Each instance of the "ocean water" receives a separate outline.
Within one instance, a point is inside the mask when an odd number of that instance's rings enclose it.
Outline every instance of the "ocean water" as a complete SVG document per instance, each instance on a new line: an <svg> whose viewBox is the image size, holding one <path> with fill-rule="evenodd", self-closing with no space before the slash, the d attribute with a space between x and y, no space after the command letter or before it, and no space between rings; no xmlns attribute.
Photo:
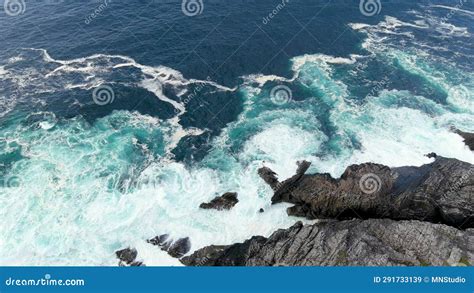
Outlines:
<svg viewBox="0 0 474 293"><path fill-rule="evenodd" d="M473 64L474 2L467 1L381 1L379 13L372 16L360 12L359 1L199 0L197 13L183 8L181 1L18 1L19 13L4 5L0 15L0 234L0 265L116 265L115 250L130 246L138 248L139 258L149 265L179 265L178 261L145 241L166 232L174 238L190 237L193 251L209 244L230 244L257 235L269 236L275 229L288 227L300 219L286 216L286 204L270 205L272 190L255 174L262 165L272 167L282 180L294 174L297 160L307 159L313 163L310 172L327 172L337 178L350 163L375 162L390 166L421 165L432 161L423 155L432 152L474 163L474 155L449 128L474 132L474 87ZM199 210L200 204L228 191L238 192L239 202L231 211Z"/></svg>

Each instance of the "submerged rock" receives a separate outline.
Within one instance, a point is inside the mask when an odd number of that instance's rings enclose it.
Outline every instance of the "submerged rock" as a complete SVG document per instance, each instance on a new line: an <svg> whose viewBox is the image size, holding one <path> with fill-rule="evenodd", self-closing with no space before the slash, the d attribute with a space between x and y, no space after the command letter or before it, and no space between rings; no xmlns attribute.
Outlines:
<svg viewBox="0 0 474 293"><path fill-rule="evenodd" d="M233 192L230 192L226 193L221 196L214 198L211 202L207 203L202 203L199 208L206 209L227 210L229 210L238 203L237 194L238 193Z"/></svg>
<svg viewBox="0 0 474 293"><path fill-rule="evenodd" d="M416 221L395 221L387 219L379 219L355 220L323 222L305 226L300 222L287 229L275 231L269 238L256 236L244 242L226 246L209 246L196 251L191 255L181 259L182 263L189 266L345 266L349 265L380 266L419 266L474 265L474 229L469 229L462 231L447 225Z"/></svg>
<svg viewBox="0 0 474 293"><path fill-rule="evenodd" d="M420 167L403 167L391 169L384 165L369 163L349 166L339 179L334 179L328 174L303 175L300 173L280 184L280 188L276 190L271 203L287 202L295 205L287 210L289 215L305 217L311 219L317 219L328 218L332 219L371 218L387 218L401 220L422 220L437 223L443 223L462 229L474 227L474 165L454 159L449 159L438 156L434 162Z"/></svg>

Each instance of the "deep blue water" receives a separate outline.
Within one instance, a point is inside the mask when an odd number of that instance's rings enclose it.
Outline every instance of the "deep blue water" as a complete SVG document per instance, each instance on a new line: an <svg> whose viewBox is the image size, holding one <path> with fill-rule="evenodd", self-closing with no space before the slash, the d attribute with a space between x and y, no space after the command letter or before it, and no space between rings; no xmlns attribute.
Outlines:
<svg viewBox="0 0 474 293"><path fill-rule="evenodd" d="M362 14L359 1L261 0L198 0L200 13L192 17L183 12L182 1L18 1L21 12L17 16L5 6L0 16L0 215L6 220L0 236L2 240L2 264L110 264L114 250L132 242L148 249L141 241L160 232L192 237L193 250L207 244L231 243L256 234L265 234L294 222L284 214L285 206L269 207L271 192L254 174L264 160L283 177L292 175L296 160L307 159L313 162L312 172L328 172L338 177L348 164L372 161L392 166L417 165L430 162L422 155L431 151L472 162L474 158L450 127L474 132L473 30L474 1L379 1L380 12L372 16ZM230 190L239 192L240 204L224 217L197 209L199 203ZM103 106L94 99L95 90L105 88L113 93ZM155 264L167 264L165 256L150 252L145 257ZM85 251L90 244L98 246L97 252L89 255ZM270 210L262 216L254 212L261 207Z"/></svg>

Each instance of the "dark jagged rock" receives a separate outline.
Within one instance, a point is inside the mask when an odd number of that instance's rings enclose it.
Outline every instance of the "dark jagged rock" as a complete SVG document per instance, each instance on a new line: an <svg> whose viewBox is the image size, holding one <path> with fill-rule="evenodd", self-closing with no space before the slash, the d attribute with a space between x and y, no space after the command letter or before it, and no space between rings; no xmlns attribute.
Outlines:
<svg viewBox="0 0 474 293"><path fill-rule="evenodd" d="M230 192L226 193L221 196L214 198L211 202L207 203L202 203L199 208L206 209L227 210L229 210L238 203L237 194L238 193L233 192Z"/></svg>
<svg viewBox="0 0 474 293"><path fill-rule="evenodd" d="M472 133L464 132L454 128L453 131L462 137L463 137L464 141L464 142L470 149L470 150L474 151L474 133Z"/></svg>
<svg viewBox="0 0 474 293"><path fill-rule="evenodd" d="M165 244L169 237L169 235L167 234L162 234L164 235L160 235L148 240L147 239L147 243L151 243L152 245L161 246Z"/></svg>
<svg viewBox="0 0 474 293"><path fill-rule="evenodd" d="M425 156L429 158L436 158L437 156L437 154L433 152L426 154Z"/></svg>
<svg viewBox="0 0 474 293"><path fill-rule="evenodd" d="M301 168L298 174L283 182L272 198L272 203L285 202L296 204L287 210L289 215L305 217L312 219L328 218L332 219L371 218L387 218L401 220L422 220L437 223L443 223L464 229L474 227L474 165L454 159L449 159L438 156L434 162L420 167L404 167L391 169L386 166L371 163L349 166L343 174L340 179L334 179L328 174L304 175L300 174L308 168Z"/></svg>
<svg viewBox="0 0 474 293"><path fill-rule="evenodd" d="M259 213L264 213L264 209L262 208L260 208L259 211Z"/></svg>
<svg viewBox="0 0 474 293"><path fill-rule="evenodd" d="M136 250L136 249L131 248L127 248L115 252L117 257L120 261L119 262L119 266L143 266L143 263L139 261L135 261L138 254Z"/></svg>
<svg viewBox="0 0 474 293"><path fill-rule="evenodd" d="M271 185L270 186L274 191L278 189L280 182L279 184L278 178L276 175L276 173L269 168L267 167L263 167L258 170L259 177L260 176L267 184Z"/></svg>
<svg viewBox="0 0 474 293"><path fill-rule="evenodd" d="M272 198L272 203L285 202L292 202L292 194L291 192L298 182L304 175L307 170L310 167L311 163L306 161L298 161L297 164L298 167L295 175L288 179L278 184L277 189L274 189L274 194Z"/></svg>
<svg viewBox="0 0 474 293"><path fill-rule="evenodd" d="M229 246L223 246L211 245L198 250L190 256L180 259L181 262L189 266L211 266L215 264L215 260L219 258L225 251Z"/></svg>
<svg viewBox="0 0 474 293"><path fill-rule="evenodd" d="M226 246L209 246L195 252L191 255L181 259L182 263L189 266L348 266L427 266L443 266L450 265L469 266L474 264L474 229L460 230L446 225L415 221L395 221L387 219L378 219L360 220L355 220L323 222L304 226L300 221L289 229L275 231L268 239L257 235L244 242Z"/></svg>
<svg viewBox="0 0 474 293"><path fill-rule="evenodd" d="M160 249L167 252L171 256L177 258L181 258L190 251L191 247L191 243L188 237L177 239L179 240L174 241L170 239L168 234L163 234L150 239L146 242L159 247ZM116 252L116 256L120 261L118 266L145 266L142 262L136 260L138 253L136 249L132 248L127 248L117 251Z"/></svg>
<svg viewBox="0 0 474 293"><path fill-rule="evenodd" d="M298 168L296 174L292 177L280 183L278 180L277 174L268 167L263 167L258 170L259 175L266 183L270 185L274 192L274 196L272 198L272 203L278 203L284 201L291 201L291 189L301 178L305 173L309 167L310 167L311 163L306 161L299 162L298 160L297 164ZM287 195L289 198L282 198L282 195Z"/></svg>
<svg viewBox="0 0 474 293"><path fill-rule="evenodd" d="M176 258L180 258L190 251L191 247L191 243L188 237L184 238L182 238L172 243L172 244L167 251L169 255Z"/></svg>
<svg viewBox="0 0 474 293"><path fill-rule="evenodd" d="M135 249L127 248L117 251L116 250L116 254L117 258L124 262L128 264L129 263L133 262L136 258L137 256L137 252Z"/></svg>
<svg viewBox="0 0 474 293"><path fill-rule="evenodd" d="M151 239L147 240L147 242L160 247L160 249L167 252L171 256L177 258L181 257L190 251L191 247L191 243L188 237L178 239L178 240L174 241L170 239L168 234L162 234L164 235L157 236Z"/></svg>

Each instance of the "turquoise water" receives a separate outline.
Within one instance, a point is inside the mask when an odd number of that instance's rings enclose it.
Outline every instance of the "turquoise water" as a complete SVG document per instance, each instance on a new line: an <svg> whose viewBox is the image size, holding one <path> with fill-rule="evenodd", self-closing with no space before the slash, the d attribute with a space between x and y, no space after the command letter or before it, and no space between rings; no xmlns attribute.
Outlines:
<svg viewBox="0 0 474 293"><path fill-rule="evenodd" d="M313 162L310 172L326 172L339 177L347 166L354 163L375 162L390 166L419 165L432 161L423 155L432 152L474 163L474 154L462 143L462 138L449 130L452 125L465 131L474 131L474 82L472 74L472 27L463 27L467 15L458 15L457 26L440 21L440 8L418 18L414 8L394 12L398 17L382 17L371 25L346 21L343 25L362 41L354 45L352 54L331 55L308 49L308 53L287 57L286 74L254 72L240 75L233 84L224 79L208 78L162 65L151 65L126 55L101 53L72 58L53 57L47 49L33 48L18 49L2 61L0 68L1 91L0 164L0 215L2 219L0 234L0 257L2 265L116 265L114 251L129 246L136 247L147 265L179 265L178 261L148 244L145 240L167 232L173 237L190 237L193 250L212 244L229 244L256 235L268 235L278 228L288 227L299 219L286 216L286 204L270 205L272 191L256 174L259 167L266 165L278 173L281 179L291 176L296 169L296 161L304 159ZM231 211L221 212L198 209L200 204L228 191L238 192L239 202ZM91 99L91 91L105 83L113 89L113 102L101 107ZM230 101L231 106L218 111ZM266 213L257 213L263 207Z"/></svg>

